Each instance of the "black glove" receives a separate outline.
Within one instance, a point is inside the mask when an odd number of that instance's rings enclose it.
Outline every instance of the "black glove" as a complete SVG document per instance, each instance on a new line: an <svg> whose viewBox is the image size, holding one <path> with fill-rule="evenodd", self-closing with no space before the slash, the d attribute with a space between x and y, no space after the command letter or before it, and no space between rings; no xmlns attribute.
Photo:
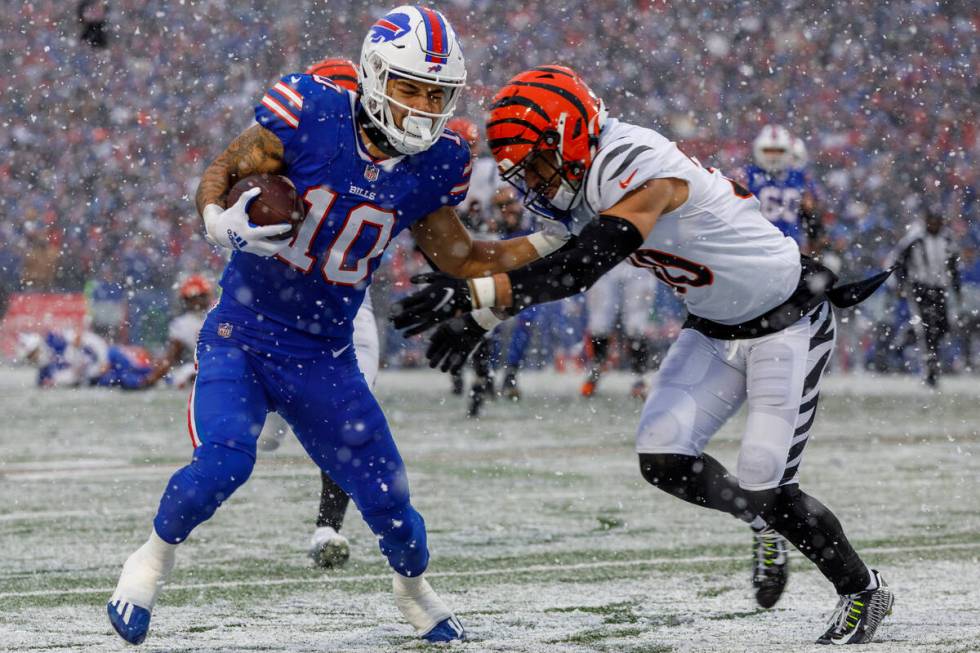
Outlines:
<svg viewBox="0 0 980 653"><path fill-rule="evenodd" d="M469 285L466 280L454 278L440 272L432 272L413 276L410 281L415 284L429 284L424 288L393 304L390 313L390 318L396 329L402 330L407 337L421 333L438 324L474 309Z"/></svg>
<svg viewBox="0 0 980 653"><path fill-rule="evenodd" d="M471 314L467 314L444 323L432 334L426 354L430 367L454 374L460 370L488 332L474 320Z"/></svg>

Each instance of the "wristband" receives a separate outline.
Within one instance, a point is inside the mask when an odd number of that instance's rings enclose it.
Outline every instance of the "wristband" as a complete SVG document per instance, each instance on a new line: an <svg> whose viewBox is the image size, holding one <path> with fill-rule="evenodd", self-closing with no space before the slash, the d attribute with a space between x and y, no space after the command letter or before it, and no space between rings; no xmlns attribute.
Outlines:
<svg viewBox="0 0 980 653"><path fill-rule="evenodd" d="M488 308L495 305L496 293L495 280L491 277L479 277L481 278L469 279L468 282L471 293L473 306L475 309Z"/></svg>
<svg viewBox="0 0 980 653"><path fill-rule="evenodd" d="M497 316L492 309L486 308L482 308L469 313L477 324L488 332L504 321Z"/></svg>
<svg viewBox="0 0 980 653"><path fill-rule="evenodd" d="M527 236L527 240L532 246L541 258L546 256L563 247L568 240L567 234L560 235L552 234L543 231L539 231Z"/></svg>

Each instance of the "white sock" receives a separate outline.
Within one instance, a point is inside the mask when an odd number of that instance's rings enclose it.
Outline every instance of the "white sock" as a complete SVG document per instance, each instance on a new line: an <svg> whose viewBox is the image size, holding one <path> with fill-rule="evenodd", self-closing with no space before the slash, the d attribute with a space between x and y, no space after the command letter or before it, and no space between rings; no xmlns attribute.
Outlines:
<svg viewBox="0 0 980 653"><path fill-rule="evenodd" d="M868 585L864 591L876 590L879 586L875 573L869 567L867 568L869 575L870 579Z"/></svg>
<svg viewBox="0 0 980 653"><path fill-rule="evenodd" d="M424 635L444 619L452 617L452 613L434 591L422 575L415 577L407 577L395 572L393 580L393 587L396 605L404 617L419 635Z"/></svg>
<svg viewBox="0 0 980 653"><path fill-rule="evenodd" d="M112 599L134 604L147 609L152 609L159 591L168 578L174 566L177 545L164 542L154 530L148 540L127 559Z"/></svg>

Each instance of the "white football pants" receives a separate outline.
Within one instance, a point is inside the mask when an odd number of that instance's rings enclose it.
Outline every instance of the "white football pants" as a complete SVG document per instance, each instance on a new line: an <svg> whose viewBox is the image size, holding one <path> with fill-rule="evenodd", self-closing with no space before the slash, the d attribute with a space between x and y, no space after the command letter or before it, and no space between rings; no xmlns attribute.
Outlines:
<svg viewBox="0 0 980 653"><path fill-rule="evenodd" d="M710 338L693 329L685 328L670 349L655 378L642 413L636 443L637 453L668 453L698 456L721 426L748 400L748 418L741 442L736 474L741 487L747 490L769 489L798 481L798 471L816 412L821 378L833 350L836 333L833 311L827 301L806 316L781 332L756 338L729 341Z"/></svg>
<svg viewBox="0 0 980 653"><path fill-rule="evenodd" d="M625 335L629 337L638 337L643 335L650 320L656 294L656 279L648 269L636 267L625 260L598 279L586 295L588 310L588 331L593 336L606 336L614 330L616 317L620 314Z"/></svg>

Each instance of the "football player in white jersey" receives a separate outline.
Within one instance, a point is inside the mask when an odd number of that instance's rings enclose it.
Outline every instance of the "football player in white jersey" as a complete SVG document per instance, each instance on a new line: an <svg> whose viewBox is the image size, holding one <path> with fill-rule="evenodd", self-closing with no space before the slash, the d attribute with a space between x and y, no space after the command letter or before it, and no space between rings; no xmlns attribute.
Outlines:
<svg viewBox="0 0 980 653"><path fill-rule="evenodd" d="M180 285L179 294L183 312L170 322L168 329L168 341L165 355L154 362L153 369L146 379L146 386L153 385L169 373L175 386L182 388L193 382L195 374L194 363L194 354L199 333L207 311L214 302L213 285L199 273L187 277Z"/></svg>
<svg viewBox="0 0 980 653"><path fill-rule="evenodd" d="M631 393L634 398L646 399L648 389L644 379L649 353L646 331L650 321L656 295L655 278L643 269L625 262L618 265L607 274L598 279L586 295L588 311L588 330L592 348L592 363L581 389L582 397L593 397L602 372L602 367L608 356L610 337L614 330L618 318L629 350L631 370L634 376Z"/></svg>
<svg viewBox="0 0 980 653"><path fill-rule="evenodd" d="M516 271L463 281L440 274L422 275L428 286L393 307L394 325L414 334L447 320L432 336L429 363L446 369L465 356L465 347L498 320L501 308L507 313L581 292L623 260L648 269L683 296L690 316L661 367L642 412L636 444L642 475L653 485L688 502L730 513L756 527L756 596L763 607L774 605L785 584L786 539L814 562L841 597L820 643L858 643L870 641L894 599L878 572L869 568L853 549L833 512L799 489L799 468L817 406L819 385L836 337L833 304L844 307L861 301L883 282L887 272L857 284L835 287L836 276L800 254L799 247L762 216L758 200L738 184L689 157L659 133L607 117L605 107L575 72L563 66L542 66L516 76L493 98L487 137L504 179L516 184L529 206L564 222L576 238L560 251ZM746 402L749 411L735 475L704 451L709 439Z"/></svg>

